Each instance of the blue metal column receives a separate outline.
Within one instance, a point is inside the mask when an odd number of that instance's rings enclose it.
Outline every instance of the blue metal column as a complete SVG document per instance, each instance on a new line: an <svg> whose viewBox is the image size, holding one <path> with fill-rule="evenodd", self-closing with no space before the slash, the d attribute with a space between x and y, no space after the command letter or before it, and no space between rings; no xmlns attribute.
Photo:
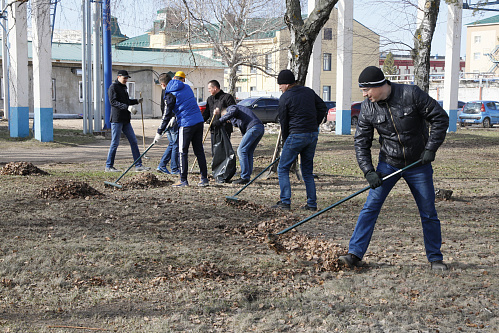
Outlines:
<svg viewBox="0 0 499 333"><path fill-rule="evenodd" d="M110 129L111 127L110 118L111 108L109 100L108 91L109 86L112 84L112 59L111 36L111 21L110 4L110 0L105 0L103 8L103 60L104 76L103 80L104 84L103 91L104 89L104 96L105 118L104 129Z"/></svg>

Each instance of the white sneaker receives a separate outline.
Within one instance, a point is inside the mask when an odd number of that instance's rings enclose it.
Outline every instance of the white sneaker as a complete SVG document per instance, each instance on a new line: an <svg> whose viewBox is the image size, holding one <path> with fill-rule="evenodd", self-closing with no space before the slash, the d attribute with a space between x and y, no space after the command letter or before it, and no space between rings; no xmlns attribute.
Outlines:
<svg viewBox="0 0 499 333"><path fill-rule="evenodd" d="M136 172L139 172L148 171L152 169L149 167L140 166L136 166L135 169Z"/></svg>
<svg viewBox="0 0 499 333"><path fill-rule="evenodd" d="M122 170L117 169L113 167L106 167L105 170L105 172L121 172Z"/></svg>

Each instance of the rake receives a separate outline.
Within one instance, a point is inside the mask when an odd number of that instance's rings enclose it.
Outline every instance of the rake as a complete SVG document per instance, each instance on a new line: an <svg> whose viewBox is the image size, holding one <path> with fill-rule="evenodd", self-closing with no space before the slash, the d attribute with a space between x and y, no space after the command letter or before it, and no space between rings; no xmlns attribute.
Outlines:
<svg viewBox="0 0 499 333"><path fill-rule="evenodd" d="M278 157L270 164L255 177L251 180L242 188L238 191L232 196L226 196L226 200L228 201L232 201L236 202L239 200L236 196L240 193L247 187L257 179L266 171L279 161L280 157Z"/></svg>
<svg viewBox="0 0 499 333"><path fill-rule="evenodd" d="M140 160L155 144L155 142L154 142L149 145L149 146L132 164L128 167L124 173L117 178L115 182L111 182L105 181L105 185L108 185L122 189L122 185L118 184L117 184L120 179ZM163 132L162 136L164 134Z"/></svg>
<svg viewBox="0 0 499 333"><path fill-rule="evenodd" d="M281 235L316 217L350 199L370 189L370 185L346 197L314 214L295 224L275 234L269 233L268 238L270 243L275 243L278 235ZM414 166L421 162L421 159L409 165L386 176L382 180L384 181L396 175L401 173Z"/></svg>

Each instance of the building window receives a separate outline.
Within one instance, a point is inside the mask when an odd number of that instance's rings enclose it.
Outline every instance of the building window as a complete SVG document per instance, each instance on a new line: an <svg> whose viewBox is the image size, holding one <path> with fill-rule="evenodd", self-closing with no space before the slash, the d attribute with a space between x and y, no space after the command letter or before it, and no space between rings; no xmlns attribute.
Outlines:
<svg viewBox="0 0 499 333"><path fill-rule="evenodd" d="M481 56L481 53L480 52L476 52L475 54L474 52L474 60L479 60Z"/></svg>
<svg viewBox="0 0 499 333"><path fill-rule="evenodd" d="M324 53L323 56L323 70L326 71L331 71L331 53Z"/></svg>
<svg viewBox="0 0 499 333"><path fill-rule="evenodd" d="M251 86L250 89L251 92L256 91L256 86Z"/></svg>
<svg viewBox="0 0 499 333"><path fill-rule="evenodd" d="M322 100L323 99L325 101L330 101L331 99L331 86L323 86Z"/></svg>
<svg viewBox="0 0 499 333"><path fill-rule="evenodd" d="M198 88L194 88L194 94L196 97L197 102L202 102L204 99L204 88L202 87Z"/></svg>
<svg viewBox="0 0 499 333"><path fill-rule="evenodd" d="M79 102L83 102L84 98L83 97L83 85L82 81L79 81L78 87L79 95Z"/></svg>
<svg viewBox="0 0 499 333"><path fill-rule="evenodd" d="M243 66L239 65L237 67L237 73L242 73L242 67Z"/></svg>
<svg viewBox="0 0 499 333"><path fill-rule="evenodd" d="M242 87L236 87L236 93L238 93L242 91L241 88Z"/></svg>
<svg viewBox="0 0 499 333"><path fill-rule="evenodd" d="M130 100L131 99L135 99L135 82L127 82L127 87Z"/></svg>
<svg viewBox="0 0 499 333"><path fill-rule="evenodd" d="M56 99L56 79L52 79L52 101L55 101Z"/></svg>
<svg viewBox="0 0 499 333"><path fill-rule="evenodd" d="M332 40L332 28L324 28L324 32L323 39L326 40Z"/></svg>
<svg viewBox="0 0 499 333"><path fill-rule="evenodd" d="M250 68L250 73L256 73L257 71L256 67L252 66Z"/></svg>
<svg viewBox="0 0 499 333"><path fill-rule="evenodd" d="M476 44L481 43L481 36L474 36L474 43Z"/></svg>
<svg viewBox="0 0 499 333"><path fill-rule="evenodd" d="M265 54L265 66L267 70L271 70L272 68L272 56L271 54L267 54L266 56Z"/></svg>

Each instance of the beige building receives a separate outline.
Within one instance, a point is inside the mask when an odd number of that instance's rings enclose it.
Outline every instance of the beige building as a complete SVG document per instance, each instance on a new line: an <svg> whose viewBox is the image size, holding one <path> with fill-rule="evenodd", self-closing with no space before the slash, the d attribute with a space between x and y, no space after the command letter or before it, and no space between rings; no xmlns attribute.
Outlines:
<svg viewBox="0 0 499 333"><path fill-rule="evenodd" d="M246 55L251 54L252 60L257 66L238 66L238 80L236 84L236 96L241 99L249 96L280 95L276 79L278 72L283 69L287 68L288 60L288 49L290 42L290 34L282 19L275 19L275 29L257 37L244 41L244 51ZM362 95L358 89L357 80L359 74L368 65L379 65L379 47L380 39L378 35L358 22L354 20L353 24L352 83L352 101L362 100ZM333 9L329 20L321 31L322 39L322 67L320 79L321 97L325 100L336 101L336 61L337 9ZM189 45L176 42L170 43L177 39L165 23L165 10L160 10L154 27L149 33L150 47L181 50L190 48L194 53L220 61L220 57L214 54L212 45L207 43L193 43ZM226 68L224 80L223 86L228 87L228 71Z"/></svg>
<svg viewBox="0 0 499 333"><path fill-rule="evenodd" d="M472 78L473 73L489 74L493 76L499 76L499 15L497 15L492 17L474 22L466 25L467 29L467 36L466 61L465 70L467 78Z"/></svg>

